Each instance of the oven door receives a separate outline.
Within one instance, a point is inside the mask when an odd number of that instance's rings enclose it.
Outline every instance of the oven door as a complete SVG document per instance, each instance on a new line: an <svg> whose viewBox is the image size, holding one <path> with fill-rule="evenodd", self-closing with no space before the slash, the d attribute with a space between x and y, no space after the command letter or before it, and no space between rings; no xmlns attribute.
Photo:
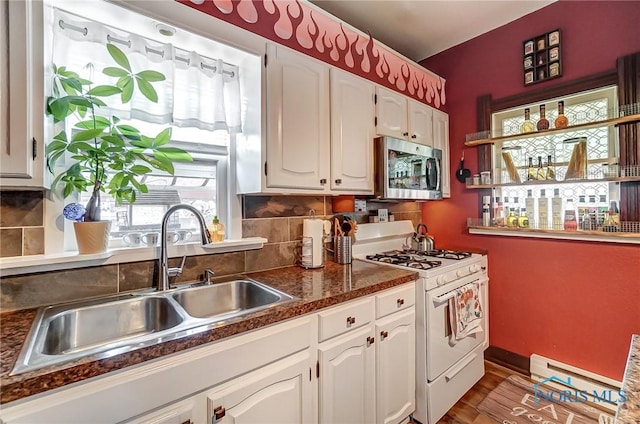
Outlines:
<svg viewBox="0 0 640 424"><path fill-rule="evenodd" d="M487 306L488 294L488 279L486 274L473 274L443 286L426 292L426 300L425 304L427 318L426 333L427 349L427 373L428 381L432 381L485 341L486 331L488 324L488 310ZM451 329L449 314L449 300L458 288L473 282L478 282L480 286L480 298L483 315L481 326L483 330L456 341Z"/></svg>

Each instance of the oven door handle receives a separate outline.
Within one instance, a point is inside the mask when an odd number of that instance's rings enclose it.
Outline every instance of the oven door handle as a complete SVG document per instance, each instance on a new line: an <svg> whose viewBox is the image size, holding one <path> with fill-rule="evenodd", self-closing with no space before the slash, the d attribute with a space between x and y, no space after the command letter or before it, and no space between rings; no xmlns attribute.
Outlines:
<svg viewBox="0 0 640 424"><path fill-rule="evenodd" d="M456 289L441 295L437 296L436 295L433 299L434 304L441 304L455 297L457 288ZM470 284L475 283L480 281L480 285L485 284L485 281L482 281L478 278L466 284Z"/></svg>

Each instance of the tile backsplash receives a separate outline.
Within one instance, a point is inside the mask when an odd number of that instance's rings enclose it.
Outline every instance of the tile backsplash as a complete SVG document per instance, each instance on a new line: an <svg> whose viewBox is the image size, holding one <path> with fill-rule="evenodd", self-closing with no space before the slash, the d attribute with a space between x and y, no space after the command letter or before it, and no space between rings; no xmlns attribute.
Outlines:
<svg viewBox="0 0 640 424"><path fill-rule="evenodd" d="M309 217L310 210L315 211L315 217L333 219L332 198L327 196L243 196L243 212L242 229L244 237L260 236L269 240L262 249L187 257L182 275L172 283L202 280L205 268L212 269L217 277L295 265L296 254L302 235L303 220ZM15 310L115 293L151 288L157 280L158 270L157 260L146 261L5 277L0 278L0 302L3 311ZM1 220L2 256L17 256L43 253L44 239L43 215L44 207L43 192L10 192L2 191ZM398 219L411 219L416 225L421 219L420 204L415 202L389 203L377 203L372 201L368 203L368 209L387 208ZM367 213L350 215L359 222L367 222ZM178 266L179 257L170 260L170 266Z"/></svg>

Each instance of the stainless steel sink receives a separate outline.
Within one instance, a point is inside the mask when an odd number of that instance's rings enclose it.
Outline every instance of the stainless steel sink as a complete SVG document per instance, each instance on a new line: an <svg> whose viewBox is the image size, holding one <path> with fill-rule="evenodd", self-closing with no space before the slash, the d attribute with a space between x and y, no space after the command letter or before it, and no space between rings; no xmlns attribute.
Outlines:
<svg viewBox="0 0 640 424"><path fill-rule="evenodd" d="M230 318L242 314L249 313L292 298L291 296L251 280L235 280L229 282L183 290L173 294L173 298L181 305L190 316L199 318L216 317L220 319Z"/></svg>
<svg viewBox="0 0 640 424"><path fill-rule="evenodd" d="M40 308L33 325L13 370L12 375L92 355L97 359L108 357L142 347L149 346L213 328L224 322L240 318L249 313L254 312L293 300L292 296L250 279L240 279L195 287L188 286L164 292L150 292L111 296L92 300Z"/></svg>
<svg viewBox="0 0 640 424"><path fill-rule="evenodd" d="M131 299L75 308L53 315L48 321L42 347L42 353L48 355L60 355L85 351L107 344L118 343L134 338L165 330L176 326L181 323L184 319L166 297L142 297Z"/></svg>

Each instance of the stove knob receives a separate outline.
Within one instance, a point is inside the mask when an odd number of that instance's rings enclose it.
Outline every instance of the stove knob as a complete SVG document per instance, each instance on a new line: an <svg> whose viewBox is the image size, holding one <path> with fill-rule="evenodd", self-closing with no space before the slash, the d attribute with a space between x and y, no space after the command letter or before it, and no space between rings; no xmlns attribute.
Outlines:
<svg viewBox="0 0 640 424"><path fill-rule="evenodd" d="M443 285L447 283L448 281L448 277L445 275L441 276L440 276L436 279L436 283L439 285Z"/></svg>
<svg viewBox="0 0 640 424"><path fill-rule="evenodd" d="M469 266L469 272L470 274L474 273L478 271L478 269L477 265L473 265Z"/></svg>
<svg viewBox="0 0 640 424"><path fill-rule="evenodd" d="M459 269L456 273L457 277L462 277L466 275L466 273L464 269Z"/></svg>

